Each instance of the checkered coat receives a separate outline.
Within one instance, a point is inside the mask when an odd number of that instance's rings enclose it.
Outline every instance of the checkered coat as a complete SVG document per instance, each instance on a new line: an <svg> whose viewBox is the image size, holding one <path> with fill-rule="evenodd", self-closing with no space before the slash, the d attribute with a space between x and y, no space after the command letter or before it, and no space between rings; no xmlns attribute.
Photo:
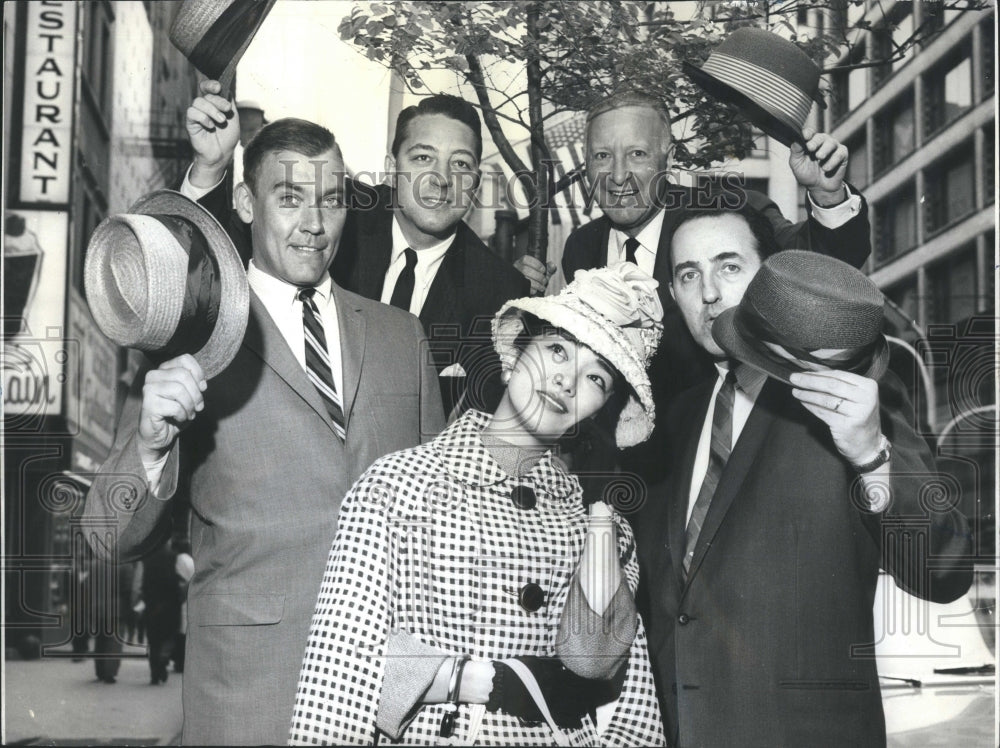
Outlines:
<svg viewBox="0 0 1000 748"><path fill-rule="evenodd" d="M402 630L441 650L495 661L520 655L553 656L559 621L586 539L588 520L577 479L560 468L547 453L527 475L515 479L504 472L484 447L479 435L491 416L470 410L430 443L381 458L360 478L345 499L314 614L299 681L290 737L291 744L372 744L376 738L376 720L385 669L386 640L392 630ZM587 716L581 728L565 731L574 745L656 745L665 743L647 651L642 623L631 646L626 681L607 730L600 736ZM555 742L548 725L523 725L516 716L486 712L476 741L482 745L551 745ZM400 738L400 744L448 743L437 735L445 709L439 704L423 704ZM639 577L630 528L619 520L619 551L625 558L625 575L633 593ZM546 593L545 605L530 614L518 605L517 591L528 582L538 583ZM515 485L531 486L539 499L535 510L518 510L509 499ZM452 741L465 745L469 734L471 705L461 704ZM392 744L389 735L378 733L379 744Z"/></svg>

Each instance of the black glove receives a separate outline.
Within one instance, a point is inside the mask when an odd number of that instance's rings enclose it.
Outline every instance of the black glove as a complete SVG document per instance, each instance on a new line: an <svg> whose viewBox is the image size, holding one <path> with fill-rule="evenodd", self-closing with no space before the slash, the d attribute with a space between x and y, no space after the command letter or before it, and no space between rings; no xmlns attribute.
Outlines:
<svg viewBox="0 0 1000 748"><path fill-rule="evenodd" d="M582 716L595 712L597 707L616 699L621 689L627 662L611 680L586 679L565 668L557 657L520 656L515 658L527 666L536 679L551 714L558 727L565 729L580 728ZM494 661L493 689L486 705L487 710L493 712L499 711L516 716L527 722L544 722L544 718L518 675L502 662Z"/></svg>

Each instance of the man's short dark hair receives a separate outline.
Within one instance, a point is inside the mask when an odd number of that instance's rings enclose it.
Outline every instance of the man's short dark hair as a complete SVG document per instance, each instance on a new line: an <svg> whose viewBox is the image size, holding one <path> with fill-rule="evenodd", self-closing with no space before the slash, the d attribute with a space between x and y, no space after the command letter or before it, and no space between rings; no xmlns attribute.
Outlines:
<svg viewBox="0 0 1000 748"><path fill-rule="evenodd" d="M342 154L333 134L327 129L317 124L297 118L282 118L266 125L255 135L244 151L243 158L243 179L253 193L256 189L256 182L262 161L268 153L280 151L292 151L308 157L316 157L332 149L339 160L343 160Z"/></svg>
<svg viewBox="0 0 1000 748"><path fill-rule="evenodd" d="M475 157L477 162L481 159L483 146L480 117L475 107L463 99L449 94L437 94L423 99L416 105L405 108L398 114L391 150L393 157L397 158L402 144L408 133L409 125L416 116L440 114L455 120L469 127L475 138Z"/></svg>
<svg viewBox="0 0 1000 748"><path fill-rule="evenodd" d="M684 224L697 219L724 216L729 215L742 217L747 223L755 240L755 245L754 249L762 262L780 250L771 222L763 213L750 205L746 203L737 208L722 206L696 209L692 208L684 209L680 220L675 224L673 236L676 237L677 232ZM674 271L673 248L674 238L672 238L669 250L669 259L670 277L672 280Z"/></svg>

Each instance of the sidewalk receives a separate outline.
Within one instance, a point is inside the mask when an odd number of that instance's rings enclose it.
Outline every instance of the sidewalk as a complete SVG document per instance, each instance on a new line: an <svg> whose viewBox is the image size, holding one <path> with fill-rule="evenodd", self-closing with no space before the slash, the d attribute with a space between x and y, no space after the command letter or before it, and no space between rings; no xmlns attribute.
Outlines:
<svg viewBox="0 0 1000 748"><path fill-rule="evenodd" d="M31 661L9 659L4 662L4 744L43 745L179 745L182 720L181 693L182 674L170 672L168 682L157 686L150 685L149 667L142 648L126 645L116 683L108 684L97 680L92 659L74 663L70 657L46 657Z"/></svg>

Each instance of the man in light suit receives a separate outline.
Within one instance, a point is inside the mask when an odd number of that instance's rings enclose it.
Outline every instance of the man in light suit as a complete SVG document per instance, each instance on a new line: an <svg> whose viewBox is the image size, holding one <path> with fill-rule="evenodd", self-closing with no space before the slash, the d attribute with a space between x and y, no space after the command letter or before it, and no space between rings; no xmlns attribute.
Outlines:
<svg viewBox="0 0 1000 748"><path fill-rule="evenodd" d="M854 371L832 370L791 374L791 386L728 358L712 332L720 314L739 303L765 258L778 250L765 218L748 210L688 213L673 233L671 292L694 340L715 361L717 376L680 395L661 417L670 427L667 453L672 473L632 519L642 571L639 605L649 630L650 651L668 735L673 746L884 746L885 726L874 656L873 602L880 565L906 592L945 603L962 595L971 583L969 528L965 519L949 502L927 502L926 486L935 484L935 465L925 442L914 432L912 411L899 381L887 371L878 382Z"/></svg>
<svg viewBox="0 0 1000 748"><path fill-rule="evenodd" d="M86 514L97 555L122 561L140 557L169 534L169 509L180 482L189 487L192 516L191 540L195 569L187 598L189 623L183 698L185 744L280 744L286 741L305 640L343 496L358 476L378 457L434 436L444 424L434 370L426 364L426 341L418 320L405 312L363 298L333 285L329 274L344 222L344 163L331 132L302 120L280 120L265 127L244 151L244 182L236 187L237 213L250 227L254 253L247 272L251 291L249 324L236 358L221 374L206 382L199 364L187 353L141 375L120 420L114 448L87 498ZM218 141L217 131L189 109L188 129L193 140ZM328 361L321 377L316 364L318 337Z"/></svg>
<svg viewBox="0 0 1000 748"><path fill-rule="evenodd" d="M664 336L649 369L658 414L676 394L712 375L711 360L691 338L670 294L669 251L671 239L685 208L702 206L710 194L669 181L673 149L670 117L664 102L639 92L625 92L598 103L588 112L585 155L587 180L604 215L576 229L567 239L561 263L566 280L571 281L578 270L600 267L629 258L659 281L664 314ZM846 148L828 134L805 131L806 146L792 145L788 164L798 183L807 190L807 220L792 224L765 194L743 188L741 182L727 178L716 188L731 206L745 202L767 216L781 247L805 249L831 255L859 268L871 252L866 201L844 183L849 154ZM652 437L645 443L622 453L622 467L651 483L663 479L662 440L666 435L661 416Z"/></svg>

